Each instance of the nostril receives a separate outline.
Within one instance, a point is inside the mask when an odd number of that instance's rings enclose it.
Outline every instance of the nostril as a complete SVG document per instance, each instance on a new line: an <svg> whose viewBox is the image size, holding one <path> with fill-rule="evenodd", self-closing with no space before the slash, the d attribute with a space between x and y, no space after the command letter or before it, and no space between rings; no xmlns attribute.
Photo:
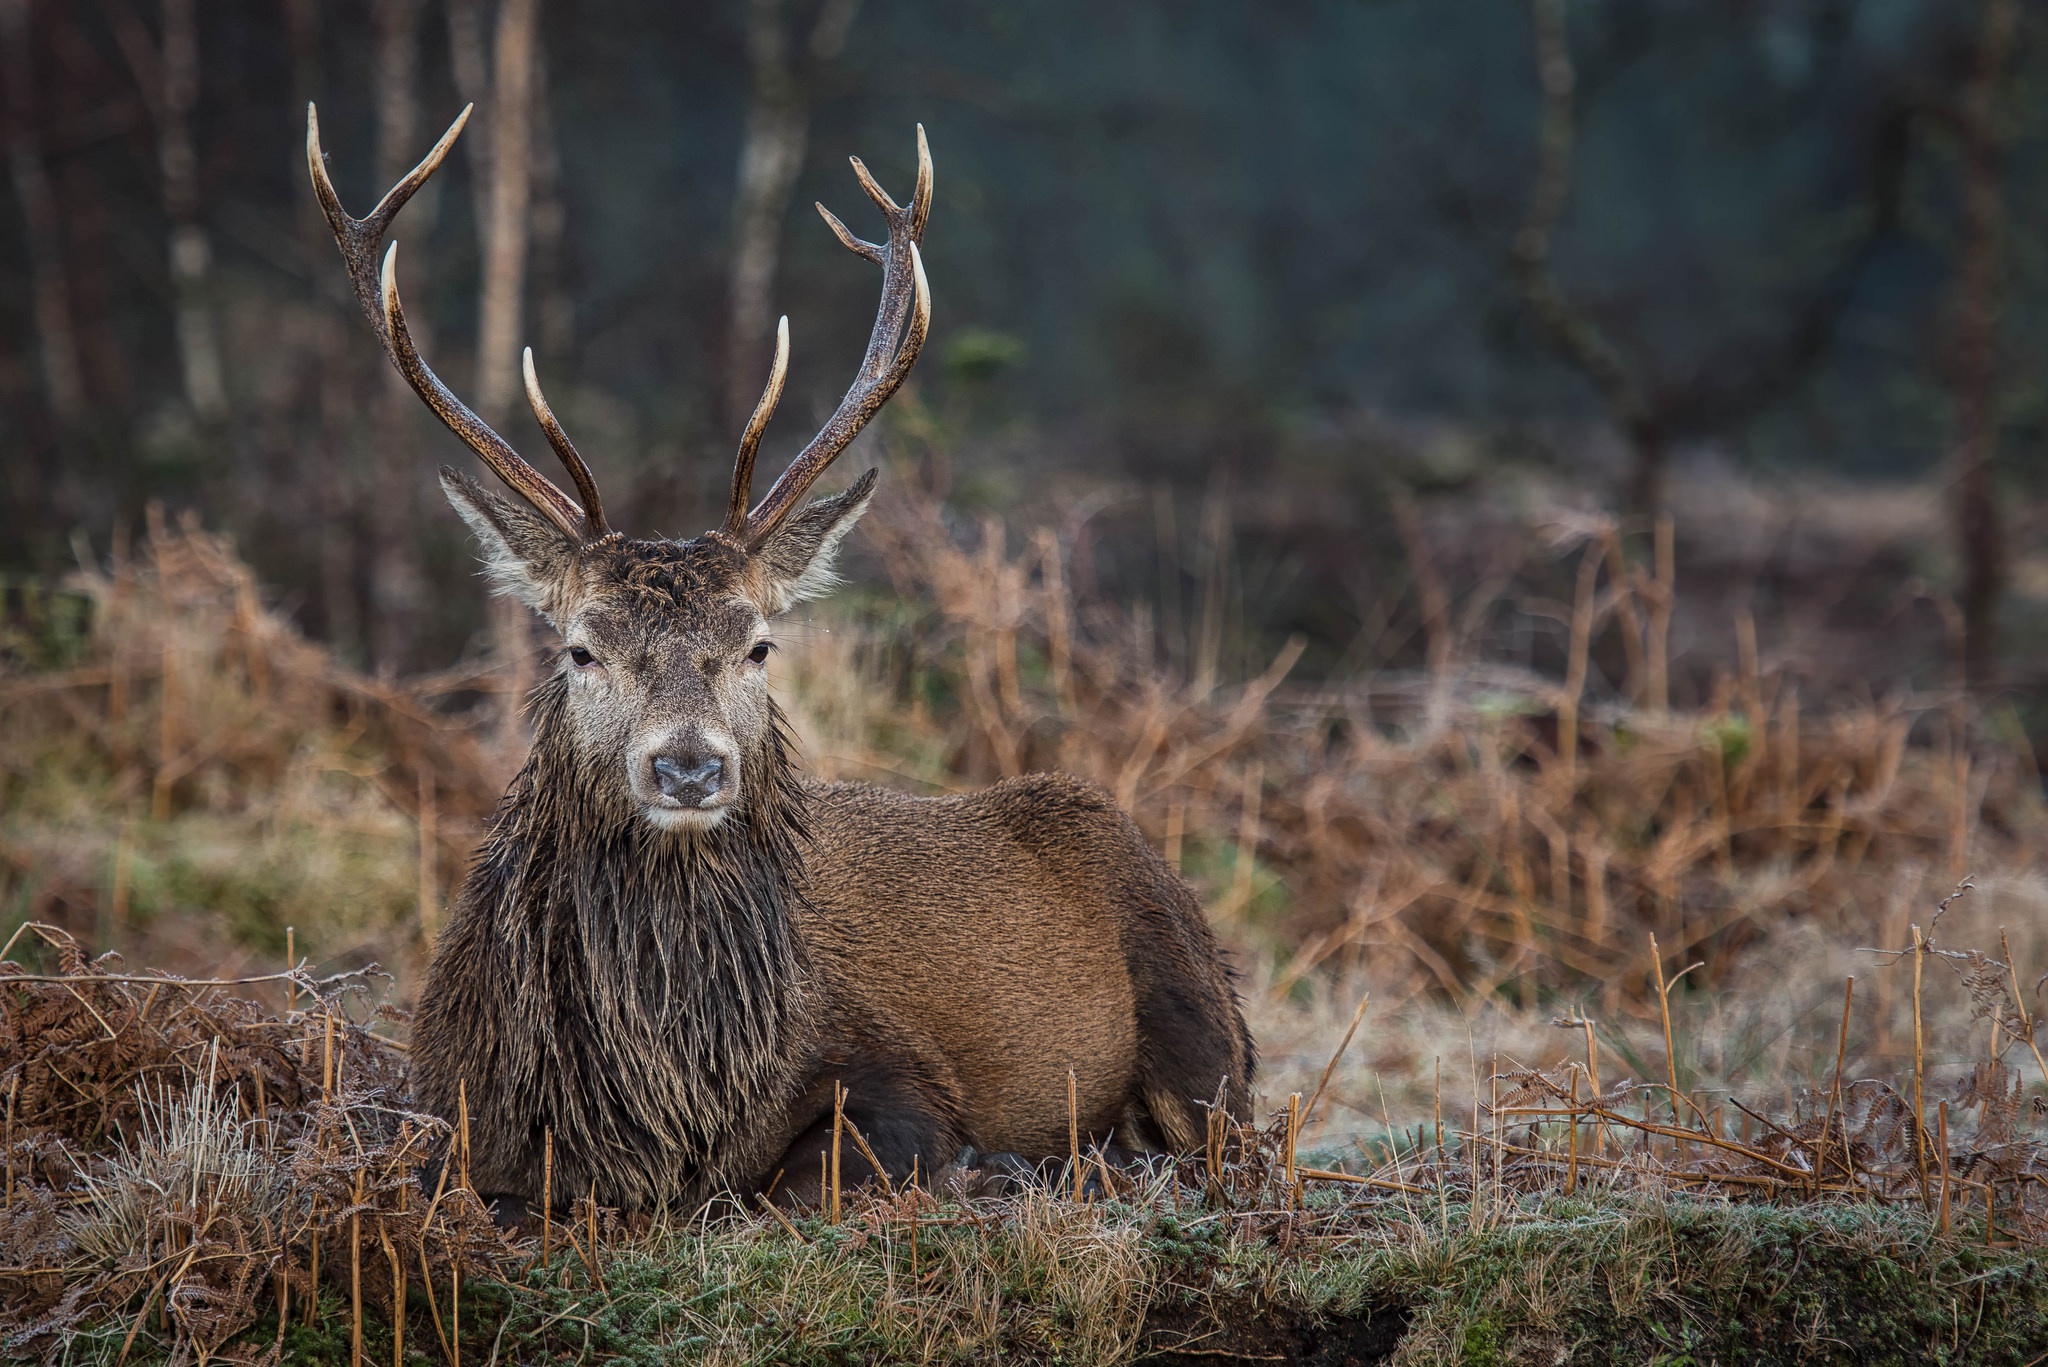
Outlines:
<svg viewBox="0 0 2048 1367"><path fill-rule="evenodd" d="M715 755L684 755L678 756L660 755L651 760L658 787L663 795L677 801L694 804L702 803L720 790L723 776L723 760Z"/></svg>

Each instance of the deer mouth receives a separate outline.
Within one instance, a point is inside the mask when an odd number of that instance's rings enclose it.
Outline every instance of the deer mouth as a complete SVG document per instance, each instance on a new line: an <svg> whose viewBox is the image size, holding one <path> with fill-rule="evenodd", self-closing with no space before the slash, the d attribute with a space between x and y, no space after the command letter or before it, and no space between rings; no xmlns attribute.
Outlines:
<svg viewBox="0 0 2048 1367"><path fill-rule="evenodd" d="M728 793L721 793L696 805L686 805L671 798L659 798L644 809L644 816L650 824L664 831L707 831L724 822L734 800Z"/></svg>
<svg viewBox="0 0 2048 1367"><path fill-rule="evenodd" d="M653 767L656 778L655 791L645 795L644 815L650 823L663 830L708 830L722 822L738 797L737 787L730 778L709 780L677 778L665 759L657 759Z"/></svg>

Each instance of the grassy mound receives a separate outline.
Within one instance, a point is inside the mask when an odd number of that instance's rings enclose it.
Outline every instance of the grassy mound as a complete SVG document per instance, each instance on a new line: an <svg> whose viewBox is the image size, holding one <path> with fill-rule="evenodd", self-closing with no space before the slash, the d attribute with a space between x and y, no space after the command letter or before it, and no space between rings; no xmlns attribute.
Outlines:
<svg viewBox="0 0 2048 1367"><path fill-rule="evenodd" d="M469 1277L461 1289L460 1358L475 1363L590 1362L768 1364L949 1363L1193 1364L1229 1360L1323 1363L1604 1364L2031 1363L2048 1340L2048 1279L2036 1255L1938 1235L1924 1215L1861 1207L1773 1209L1688 1199L1527 1199L1500 1224L1473 1231L1466 1206L1449 1205L1450 1229L1349 1212L1343 1237L1308 1231L1329 1221L1313 1202L1289 1224L1030 1198L866 1212L845 1224L729 1219L605 1243L594 1276L579 1247L497 1278ZM341 1366L358 1360L349 1296L333 1286L280 1333L271 1307L219 1355ZM364 1322L360 1361L452 1362L449 1288L432 1301L414 1284L402 1344L384 1313ZM65 1349L69 1361L113 1361L128 1342L125 1313L84 1327ZM130 1345L129 1361L163 1361L174 1345L149 1326Z"/></svg>
<svg viewBox="0 0 2048 1367"><path fill-rule="evenodd" d="M1468 1128L1431 1123L1348 1161L1300 1145L1321 1096L1298 1096L1261 1128L1212 1117L1205 1156L1126 1172L1079 1152L1047 1186L990 1198L912 1186L841 1192L805 1218L731 1201L684 1218L625 1220L582 1199L520 1232L498 1230L467 1183L463 1128L409 1110L403 1049L379 1035L364 972L317 980L300 969L234 983L125 972L49 927L26 928L39 952L0 964L0 1072L6 1091L6 1185L0 1212L0 1339L11 1353L51 1361L555 1362L566 1359L709 1363L1188 1362L1216 1357L1315 1362L2025 1362L2048 1338L2048 1281L2038 1260L2048 1222L2037 1145L2000 1062L1980 1068L1977 1133L1919 1123L1902 1087L1841 1080L1802 1114L1762 1115L1763 1134L1737 1137L1693 1097L1631 1078L1581 1093L1577 1061L1554 1073L1517 1070ZM2014 1036L2027 1040L2034 1022L2008 998ZM282 1013L240 994L283 992Z"/></svg>

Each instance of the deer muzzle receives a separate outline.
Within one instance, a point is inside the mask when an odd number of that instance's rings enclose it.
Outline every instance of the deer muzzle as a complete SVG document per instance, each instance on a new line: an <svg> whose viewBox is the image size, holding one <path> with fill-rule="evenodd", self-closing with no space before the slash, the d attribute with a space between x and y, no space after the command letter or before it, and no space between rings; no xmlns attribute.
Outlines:
<svg viewBox="0 0 2048 1367"><path fill-rule="evenodd" d="M724 763L719 755L686 753L679 756L657 755L651 762L656 786L663 797L683 806L703 807L722 790Z"/></svg>
<svg viewBox="0 0 2048 1367"><path fill-rule="evenodd" d="M633 784L649 821L664 829L705 829L721 820L740 798L740 766L737 752L724 736L694 726L651 745L639 754Z"/></svg>

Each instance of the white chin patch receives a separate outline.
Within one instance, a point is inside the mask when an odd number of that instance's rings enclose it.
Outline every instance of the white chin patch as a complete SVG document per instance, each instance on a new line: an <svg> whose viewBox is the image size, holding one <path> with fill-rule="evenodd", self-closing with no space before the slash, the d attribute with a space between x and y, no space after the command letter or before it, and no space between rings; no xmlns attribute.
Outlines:
<svg viewBox="0 0 2048 1367"><path fill-rule="evenodd" d="M695 808L660 806L651 806L644 809L644 816L651 825L665 831L708 831L726 819L729 807Z"/></svg>

